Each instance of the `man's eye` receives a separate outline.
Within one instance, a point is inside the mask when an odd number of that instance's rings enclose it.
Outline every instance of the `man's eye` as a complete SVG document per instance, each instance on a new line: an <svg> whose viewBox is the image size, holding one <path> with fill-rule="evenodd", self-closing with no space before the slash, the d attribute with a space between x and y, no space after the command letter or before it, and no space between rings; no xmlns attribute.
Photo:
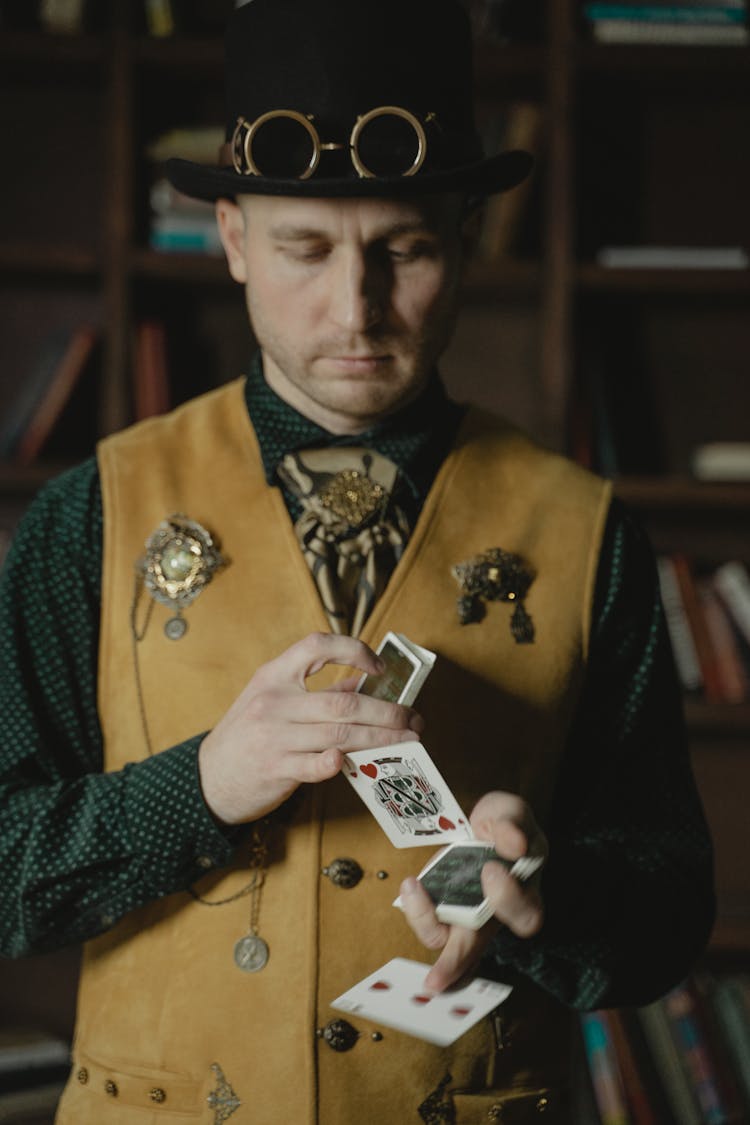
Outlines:
<svg viewBox="0 0 750 1125"><path fill-rule="evenodd" d="M290 246L282 247L282 252L292 260L304 263L314 263L324 260L328 253L328 248L324 246L309 245L311 246Z"/></svg>
<svg viewBox="0 0 750 1125"><path fill-rule="evenodd" d="M406 262L415 261L422 258L435 256L435 247L430 243L426 241L419 241L410 244L393 246L389 248L389 254L392 260L396 262Z"/></svg>

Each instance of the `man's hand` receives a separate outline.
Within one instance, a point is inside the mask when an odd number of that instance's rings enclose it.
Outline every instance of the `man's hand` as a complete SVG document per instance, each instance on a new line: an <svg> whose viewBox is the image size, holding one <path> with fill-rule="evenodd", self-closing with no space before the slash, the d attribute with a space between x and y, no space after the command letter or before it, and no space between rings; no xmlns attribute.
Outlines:
<svg viewBox="0 0 750 1125"><path fill-rule="evenodd" d="M381 660L367 645L351 637L319 633L310 635L259 669L223 717L202 742L199 752L199 770L204 799L214 816L223 824L237 824L255 820L279 806L301 783L326 781L340 771L344 753L418 739L424 720L410 708L361 695L353 690L360 677L349 678L328 691L307 692L304 680L331 662L376 674L384 671Z"/></svg>
<svg viewBox="0 0 750 1125"><path fill-rule="evenodd" d="M543 909L538 889L539 875L522 884L508 873L502 864L491 860L483 867L481 879L483 891L493 906L495 917L478 931L438 922L430 897L416 878L405 879L400 891L404 912L412 929L426 947L443 951L425 979L425 987L439 992L455 982L478 962L502 923L519 937L529 937L539 931L543 920ZM519 796L502 792L490 792L479 799L470 817L471 826L478 839L492 843L498 855L510 861L525 855L547 855L547 843L528 805Z"/></svg>

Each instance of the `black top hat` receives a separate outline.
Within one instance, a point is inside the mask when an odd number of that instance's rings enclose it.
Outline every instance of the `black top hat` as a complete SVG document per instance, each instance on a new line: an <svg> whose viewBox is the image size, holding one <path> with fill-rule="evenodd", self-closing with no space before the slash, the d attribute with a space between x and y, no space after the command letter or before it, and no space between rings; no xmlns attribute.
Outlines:
<svg viewBox="0 0 750 1125"><path fill-rule="evenodd" d="M533 163L528 152L511 151L485 157L474 123L471 36L468 17L459 0L250 0L231 14L226 34L227 138L217 168L175 158L167 162L167 174L176 187L187 194L209 200L245 193L326 197L410 196L447 191L462 191L479 196L506 190L522 182Z"/></svg>

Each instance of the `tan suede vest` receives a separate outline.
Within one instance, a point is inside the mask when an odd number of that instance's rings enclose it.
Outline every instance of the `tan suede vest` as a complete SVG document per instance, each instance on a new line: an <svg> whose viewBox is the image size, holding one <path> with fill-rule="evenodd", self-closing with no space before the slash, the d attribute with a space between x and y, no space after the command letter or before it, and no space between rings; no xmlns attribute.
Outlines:
<svg viewBox="0 0 750 1125"><path fill-rule="evenodd" d="M517 986L500 1020L485 1020L447 1050L351 1017L360 1036L352 1050L336 1053L316 1032L336 1016L329 1001L395 955L431 961L391 904L403 875L416 873L431 853L427 848L396 851L341 776L301 794L291 821L275 827L259 927L271 950L264 971L245 975L233 965L233 943L248 930L248 898L212 910L180 892L133 912L87 948L81 987L73 1073L58 1115L64 1125L154 1125L159 1122L350 1125L361 1122L482 1121L502 1103L505 1121L565 1119L560 1088L565 1075L567 1013L532 986ZM606 484L536 447L507 424L472 410L436 480L403 557L361 636L374 647L388 628L402 632L439 654L418 706L428 722L424 742L466 811L489 788L521 792L544 822L572 709L579 694L599 546L609 495ZM161 750L212 726L260 665L326 622L280 493L266 484L240 381L101 443L99 457L106 519L99 697L109 771L146 756L135 683L129 619L135 561L160 520L177 511L200 522L216 536L228 564L185 612L190 629L180 641L167 640L161 628L170 611L158 605L139 649L145 704L154 747ZM519 553L538 571L526 603L537 632L533 644L517 645L510 632L510 605L492 602L481 624L459 625L452 565L493 546ZM235 867L202 879L198 889L210 898L225 898L248 881L240 845ZM366 872L357 887L339 888L320 872L336 857L354 857ZM218 1090L217 1063L242 1105L233 1110L208 1104ZM434 1104L451 1103L453 1116L421 1117L417 1108L443 1084ZM309 687L324 686L343 673L337 668L316 676Z"/></svg>

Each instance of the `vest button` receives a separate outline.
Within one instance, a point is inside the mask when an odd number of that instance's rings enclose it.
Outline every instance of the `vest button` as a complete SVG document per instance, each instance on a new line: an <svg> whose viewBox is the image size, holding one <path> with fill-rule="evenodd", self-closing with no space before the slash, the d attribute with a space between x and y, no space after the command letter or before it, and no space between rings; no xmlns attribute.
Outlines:
<svg viewBox="0 0 750 1125"><path fill-rule="evenodd" d="M359 1032L347 1021L342 1019L336 1019L329 1022L323 1029L322 1037L331 1048L338 1052L344 1052L353 1048L359 1036Z"/></svg>
<svg viewBox="0 0 750 1125"><path fill-rule="evenodd" d="M538 1113L543 1113L547 1111L549 1107L549 1098L543 1096L538 1099L535 1108Z"/></svg>
<svg viewBox="0 0 750 1125"><path fill-rule="evenodd" d="M322 873L328 877L334 885L345 889L349 889L357 885L363 877L364 871L357 862L350 858L338 858L322 869Z"/></svg>
<svg viewBox="0 0 750 1125"><path fill-rule="evenodd" d="M150 1090L148 1095L150 1100L155 1103L160 1104L164 1103L166 1100L166 1093L163 1088L155 1087Z"/></svg>
<svg viewBox="0 0 750 1125"><path fill-rule="evenodd" d="M503 1114L503 1106L499 1103L495 1103L487 1110L487 1119L491 1121L501 1121Z"/></svg>
<svg viewBox="0 0 750 1125"><path fill-rule="evenodd" d="M119 1092L117 1085L113 1080L107 1080L105 1083L105 1091L109 1096L113 1097L117 1097Z"/></svg>
<svg viewBox="0 0 750 1125"><path fill-rule="evenodd" d="M76 1074L76 1078L80 1085L84 1085L88 1083L89 1077L89 1073L86 1067L80 1067Z"/></svg>

